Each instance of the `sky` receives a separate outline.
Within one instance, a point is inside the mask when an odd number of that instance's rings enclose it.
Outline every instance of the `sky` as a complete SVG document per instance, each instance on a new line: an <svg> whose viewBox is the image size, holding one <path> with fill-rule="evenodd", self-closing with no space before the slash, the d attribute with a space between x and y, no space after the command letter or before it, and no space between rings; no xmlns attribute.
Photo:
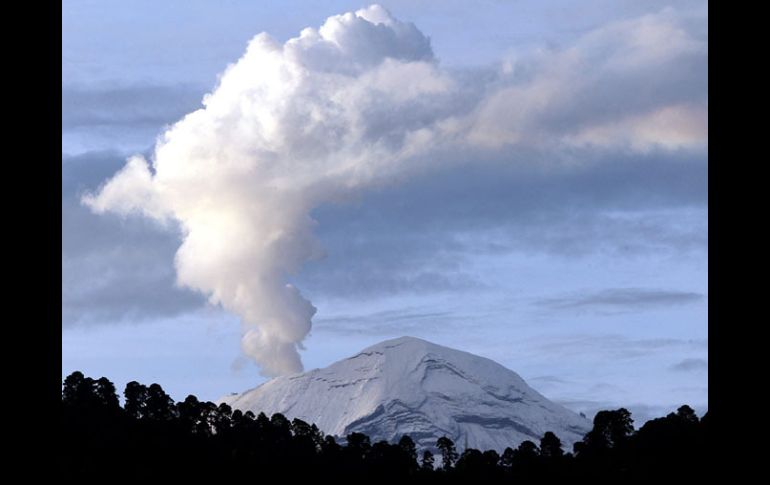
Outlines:
<svg viewBox="0 0 770 485"><path fill-rule="evenodd" d="M77 369L93 377L107 376L121 389L129 380L160 383L177 401L192 393L205 401L252 388L274 375L326 366L379 341L408 334L490 358L513 370L548 398L590 416L598 410L626 406L639 423L688 403L701 413L708 408L708 35L706 2L381 1L379 6L344 1L264 2L90 2L69 0L62 3L62 377Z"/></svg>

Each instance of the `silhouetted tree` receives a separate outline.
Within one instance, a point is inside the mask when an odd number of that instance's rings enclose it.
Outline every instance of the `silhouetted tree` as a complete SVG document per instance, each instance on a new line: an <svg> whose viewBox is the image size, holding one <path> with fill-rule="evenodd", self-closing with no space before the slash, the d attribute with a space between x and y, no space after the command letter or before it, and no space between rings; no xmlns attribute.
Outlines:
<svg viewBox="0 0 770 485"><path fill-rule="evenodd" d="M245 426L245 420L244 415L242 411L238 409L231 412L230 420L233 428L240 430Z"/></svg>
<svg viewBox="0 0 770 485"><path fill-rule="evenodd" d="M373 445L366 458L366 466L369 475L385 478L407 477L411 470L409 466L408 458L403 451L397 444L393 445L384 440L380 440Z"/></svg>
<svg viewBox="0 0 770 485"><path fill-rule="evenodd" d="M466 448L460 455L455 464L455 468L458 472L466 474L479 474L483 468L484 464L483 455L481 451L471 448Z"/></svg>
<svg viewBox="0 0 770 485"><path fill-rule="evenodd" d="M608 449L614 448L620 446L626 442L633 431L633 422L630 412L623 408L612 411L599 411L594 418L593 427L585 437L583 441L585 445L584 451L597 452L601 453Z"/></svg>
<svg viewBox="0 0 770 485"><path fill-rule="evenodd" d="M436 447L442 454L442 467L445 471L451 469L453 465L458 458L458 454L456 450L454 442L446 436L442 436L437 440Z"/></svg>
<svg viewBox="0 0 770 485"><path fill-rule="evenodd" d="M533 442L529 440L524 440L514 452L514 459L524 460L528 460L530 461L534 460L538 457L539 453L537 446Z"/></svg>
<svg viewBox="0 0 770 485"><path fill-rule="evenodd" d="M91 377L84 377L82 373L75 371L66 378L63 384L62 395L62 401L68 404L80 407L84 409L89 408L93 409L99 406L101 402L96 390L96 383Z"/></svg>
<svg viewBox="0 0 770 485"><path fill-rule="evenodd" d="M695 412L691 407L687 405L683 405L677 409L676 416L684 422L691 423L698 423L698 418Z"/></svg>
<svg viewBox="0 0 770 485"><path fill-rule="evenodd" d="M251 411L247 411L244 415L244 419L247 419L251 425L258 439L264 442L268 442L272 439L273 425L270 418L268 418L264 412L260 412L256 417Z"/></svg>
<svg viewBox="0 0 770 485"><path fill-rule="evenodd" d="M523 481L528 481L539 475L537 470L539 463L539 451L535 443L529 440L524 440L513 452L512 465L511 470L512 474Z"/></svg>
<svg viewBox="0 0 770 485"><path fill-rule="evenodd" d="M500 459L500 455L494 450L487 450L483 452L483 461L485 468L489 469L493 469L494 467L498 466Z"/></svg>
<svg viewBox="0 0 770 485"><path fill-rule="evenodd" d="M102 377L95 382L95 396L99 404L106 409L111 411L115 411L119 409L119 401L114 384L105 377Z"/></svg>
<svg viewBox="0 0 770 485"><path fill-rule="evenodd" d="M145 386L135 381L131 381L126 386L124 393L125 402L124 407L125 412L131 417L135 419L139 419L145 416L146 405L148 390Z"/></svg>
<svg viewBox="0 0 770 485"><path fill-rule="evenodd" d="M560 459L564 454L561 441L559 439L553 432L547 431L541 439L540 444L540 455L546 459Z"/></svg>
<svg viewBox="0 0 770 485"><path fill-rule="evenodd" d="M221 436L227 433L231 429L232 423L232 408L225 403L220 403L215 414L214 423L213 422L214 429L217 435Z"/></svg>
<svg viewBox="0 0 770 485"><path fill-rule="evenodd" d="M370 440L368 436L364 434L356 432L354 432L347 435L346 439L347 441L346 450L349 450L349 455L359 460L363 460L369 452L371 448Z"/></svg>
<svg viewBox="0 0 770 485"><path fill-rule="evenodd" d="M293 437L290 448L291 448L290 454L294 456L297 461L305 463L309 465L315 463L315 458L323 443L323 436L315 425L311 425L302 420L295 418L291 423L291 429Z"/></svg>
<svg viewBox="0 0 770 485"><path fill-rule="evenodd" d="M339 444L338 444L333 436L328 435L323 438L322 451L325 453L334 453L338 452L341 448Z"/></svg>
<svg viewBox="0 0 770 485"><path fill-rule="evenodd" d="M428 450L424 450L421 462L421 469L425 471L434 471L434 456L432 452Z"/></svg>
<svg viewBox="0 0 770 485"><path fill-rule="evenodd" d="M650 420L643 425L633 437L631 455L628 460L648 478L653 479L658 470L672 470L681 475L683 470L693 470L698 469L704 456L708 454L702 431L701 423L692 409L686 405L680 407L676 413L671 413L664 417Z"/></svg>
<svg viewBox="0 0 770 485"><path fill-rule="evenodd" d="M146 390L145 406L144 413L150 419L161 421L170 421L174 416L175 412L173 399L167 395L159 384L153 383Z"/></svg>
<svg viewBox="0 0 770 485"><path fill-rule="evenodd" d="M292 435L291 424L287 418L282 413L274 413L270 419L270 423L272 426L272 438L274 443L284 443L289 441Z"/></svg>
<svg viewBox="0 0 770 485"><path fill-rule="evenodd" d="M293 436L304 443L305 442L315 451L320 450L324 439L323 435L315 424L309 424L299 419L295 418L291 424L291 428Z"/></svg>
<svg viewBox="0 0 770 485"><path fill-rule="evenodd" d="M64 379L62 391L62 401L68 403L76 403L80 387L84 381L85 377L80 371L75 371Z"/></svg>
<svg viewBox="0 0 770 485"><path fill-rule="evenodd" d="M510 447L506 447L500 459L500 463L503 468L507 470L510 470L513 464L514 459L515 455L514 450Z"/></svg>
<svg viewBox="0 0 770 485"><path fill-rule="evenodd" d="M417 453L416 446L413 440L407 435L405 435L399 440L398 445L410 459L416 463L417 459Z"/></svg>
<svg viewBox="0 0 770 485"><path fill-rule="evenodd" d="M183 402L177 403L177 411L182 425L184 429L193 434L202 435L207 435L208 431L206 428L206 424L202 418L203 409L202 405L194 395L188 395Z"/></svg>
<svg viewBox="0 0 770 485"><path fill-rule="evenodd" d="M59 454L63 479L102 476L119 471L122 478L138 481L192 482L236 479L250 474L256 469L266 472L278 470L288 482L330 478L342 482L381 479L388 482L403 482L415 477L426 482L472 483L529 482L652 483L671 479L688 483L704 480L712 447L708 445L710 418L707 412L700 420L690 406L684 405L666 416L651 420L634 433L630 413L624 409L597 412L592 430L576 445L577 455L565 454L558 437L552 432L544 433L539 448L531 441L524 441L515 449L507 447L501 456L494 450L465 449L459 458L453 441L444 435L435 445L442 454L442 468L434 470L434 456L430 450L423 450L420 467L416 464L417 448L411 437L402 436L396 445L381 440L371 445L369 437L361 433L348 434L346 446L340 446L332 436L324 436L316 426L299 419L289 421L278 412L269 418L263 413L234 411L227 405L200 401L192 394L176 405L157 383L147 387L132 380L126 387L122 411L113 384L105 377L95 380L73 371L63 382L61 407L63 431L66 441Z"/></svg>

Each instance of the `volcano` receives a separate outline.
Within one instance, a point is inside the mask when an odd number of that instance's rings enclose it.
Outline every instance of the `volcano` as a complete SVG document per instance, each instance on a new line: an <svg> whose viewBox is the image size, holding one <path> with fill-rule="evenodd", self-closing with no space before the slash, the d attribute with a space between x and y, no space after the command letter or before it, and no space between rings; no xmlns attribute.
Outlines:
<svg viewBox="0 0 770 485"><path fill-rule="evenodd" d="M551 431L560 437L566 452L591 429L591 421L549 400L529 386L517 373L489 359L412 337L401 337L379 343L325 368L273 379L249 391L228 396L220 400L241 411L263 412L268 416L276 413L314 423L325 433L341 438L352 432L366 433L374 443L379 440L396 441L403 435L409 435L421 449L434 449L436 440L443 435L452 439L460 451L467 448L503 450L529 440L537 444L545 432Z"/></svg>

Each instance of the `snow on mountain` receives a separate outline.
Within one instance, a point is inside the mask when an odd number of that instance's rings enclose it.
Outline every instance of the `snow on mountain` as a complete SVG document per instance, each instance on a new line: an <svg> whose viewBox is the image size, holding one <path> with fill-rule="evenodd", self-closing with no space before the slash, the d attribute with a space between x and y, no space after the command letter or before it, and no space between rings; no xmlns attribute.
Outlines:
<svg viewBox="0 0 770 485"><path fill-rule="evenodd" d="M407 433L422 448L433 448L438 437L445 435L452 439L460 451L467 447L483 450L494 449L501 452L508 446L515 447L525 439L538 443L545 431L553 431L563 442L565 451L571 451L572 443L581 439L592 425L588 420L549 400L527 385L519 375L492 360L411 337L401 337L376 344L349 358L337 362L325 368L273 379L251 390L220 399L235 409L269 415L282 412L288 419L298 418L316 425L327 434L343 437L352 432L366 433L375 442L383 438L391 443Z"/></svg>

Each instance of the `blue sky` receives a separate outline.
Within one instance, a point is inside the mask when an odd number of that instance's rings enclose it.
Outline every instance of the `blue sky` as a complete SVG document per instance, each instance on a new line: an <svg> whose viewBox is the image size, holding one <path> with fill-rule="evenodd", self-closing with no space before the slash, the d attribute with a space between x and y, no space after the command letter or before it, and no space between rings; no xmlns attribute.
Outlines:
<svg viewBox="0 0 770 485"><path fill-rule="evenodd" d="M587 414L610 407L628 406L639 420L668 412L687 402L701 412L707 408L708 304L707 8L703 2L526 2L380 2L397 21L414 23L393 51L431 66L420 103L404 104L396 117L386 117L375 105L365 113L367 130L401 130L406 123L431 123L435 120L472 120L465 144L444 150L423 147L407 168L385 169L353 191L315 198L307 213L314 221L311 240L324 256L300 259L299 269L286 277L317 310L299 353L305 369L324 366L381 340L409 334L489 357L512 369L548 397ZM99 215L81 202L84 194L96 194L136 153L153 161L156 138L188 113L200 108L203 96L216 90L224 68L240 59L253 36L266 31L281 45L307 27L320 28L328 17L366 7L354 2L283 2L280 9L268 2L64 2L62 13L62 266L62 371L109 377L121 388L128 380L160 383L178 400L191 393L208 400L264 382L256 363L241 351L242 316L206 302L207 295L176 285L175 254L184 240L184 230L110 207ZM456 90L434 97L431 90L448 78ZM283 136L290 150L303 149L302 140ZM378 47L364 36L355 45ZM301 62L332 62L316 55ZM356 84L365 103L370 92ZM404 92L401 79L391 95ZM414 47L428 37L430 48ZM273 271L262 263L253 271Z"/></svg>

